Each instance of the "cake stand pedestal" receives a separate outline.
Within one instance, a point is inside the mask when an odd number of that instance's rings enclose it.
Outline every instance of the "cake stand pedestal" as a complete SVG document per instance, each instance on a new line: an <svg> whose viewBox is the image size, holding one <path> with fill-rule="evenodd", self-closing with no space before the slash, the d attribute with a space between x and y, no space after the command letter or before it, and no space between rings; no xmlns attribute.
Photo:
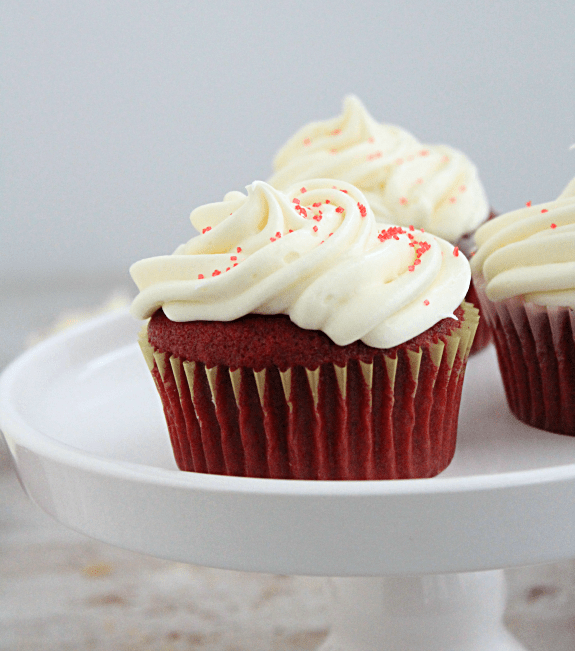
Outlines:
<svg viewBox="0 0 575 651"><path fill-rule="evenodd" d="M505 579L503 569L481 572L375 578L334 578L334 602L331 632L319 651L526 651L523 646L502 625L505 606Z"/></svg>
<svg viewBox="0 0 575 651"><path fill-rule="evenodd" d="M516 420L506 407L493 350L488 349L469 361L464 390L456 455L448 469L433 479L394 481L306 481L241 478L179 472L175 467L158 397L135 341L139 325L124 312L95 319L42 343L15 361L0 377L0 421L22 485L33 501L63 524L110 544L172 560L228 569L326 577L334 593L333 627L321 651L520 651L523 647L506 632L501 620L506 599L503 572L500 568L557 561L575 556L575 439L534 430Z"/></svg>

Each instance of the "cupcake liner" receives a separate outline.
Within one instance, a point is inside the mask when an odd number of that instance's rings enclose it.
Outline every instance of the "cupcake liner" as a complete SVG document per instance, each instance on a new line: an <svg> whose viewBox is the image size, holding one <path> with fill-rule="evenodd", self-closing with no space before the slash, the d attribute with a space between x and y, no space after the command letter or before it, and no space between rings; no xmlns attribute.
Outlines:
<svg viewBox="0 0 575 651"><path fill-rule="evenodd" d="M490 327L486 319L482 317L479 301L475 287L474 279L472 277L469 289L464 300L478 307L480 316L479 322L471 350L470 355L473 355L485 349L493 339ZM463 254L470 260L477 250L477 246L475 240L475 233L477 229L474 231L468 232L456 243ZM492 210L484 223L497 217L497 213Z"/></svg>
<svg viewBox="0 0 575 651"><path fill-rule="evenodd" d="M473 355L483 350L490 344L493 339L491 329L485 317L484 319L480 308L480 317L477 329L469 355ZM479 308L479 301L474 282L472 278L469 289L465 297L465 301L471 303Z"/></svg>
<svg viewBox="0 0 575 651"><path fill-rule="evenodd" d="M140 343L161 398L177 465L181 470L256 477L307 479L388 479L430 477L439 473L451 462L455 449L458 414L465 367L478 321L478 310L464 303L465 317L460 327L438 341L413 350L407 345L381 351L370 363L352 359L344 366L326 363L314 368L299 366L283 369L268 367L260 370L222 366L207 367L201 362L187 361L153 349L144 330L140 338Z"/></svg>
<svg viewBox="0 0 575 651"><path fill-rule="evenodd" d="M522 421L537 428L552 432L575 436L575 312L568 307L544 306L526 302L521 296L497 302L490 301L485 294L485 281L477 278L476 283L482 311L492 330L508 404L512 412Z"/></svg>

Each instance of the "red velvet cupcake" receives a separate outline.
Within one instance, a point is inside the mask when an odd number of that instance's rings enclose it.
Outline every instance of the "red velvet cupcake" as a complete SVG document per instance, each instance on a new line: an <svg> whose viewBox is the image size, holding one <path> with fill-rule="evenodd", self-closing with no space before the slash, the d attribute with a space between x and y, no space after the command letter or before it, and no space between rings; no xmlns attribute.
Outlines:
<svg viewBox="0 0 575 651"><path fill-rule="evenodd" d="M475 284L481 304L481 310L493 333L501 373L508 403L511 410L521 421L543 430L575 436L575 179L556 201L524 208L501 216L489 222L477 232L478 250L472 261Z"/></svg>
<svg viewBox="0 0 575 651"><path fill-rule="evenodd" d="M285 195L262 183L254 183L245 195L233 192L224 202L200 208L191 217L201 234L169 256L137 262L130 270L141 291L133 305L133 313L142 318L151 317L141 336L141 345L160 394L178 467L182 470L257 477L308 479L391 479L435 476L449 465L455 449L459 406L465 367L478 319L476 308L462 302L470 277L468 261L446 242L413 228L389 227L379 231L363 195L349 184L314 180Z"/></svg>
<svg viewBox="0 0 575 651"><path fill-rule="evenodd" d="M384 224L413 225L442 238L456 246L469 258L474 248L473 236L477 228L491 216L486 194L475 165L466 155L450 146L423 144L413 135L401 127L376 121L356 96L346 96L341 115L325 120L312 122L299 129L279 150L274 161L274 174L269 180L270 185L282 190L311 177L332 178L352 183L363 192L373 211L377 222ZM485 348L491 340L490 330L484 320L480 321L471 352L473 354ZM472 284L465 301L478 305L475 291Z"/></svg>

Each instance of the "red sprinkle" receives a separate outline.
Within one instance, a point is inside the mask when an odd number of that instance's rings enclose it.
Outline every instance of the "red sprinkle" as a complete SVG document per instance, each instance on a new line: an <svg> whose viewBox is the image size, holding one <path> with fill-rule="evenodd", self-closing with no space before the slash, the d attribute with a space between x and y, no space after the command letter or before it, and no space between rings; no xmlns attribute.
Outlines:
<svg viewBox="0 0 575 651"><path fill-rule="evenodd" d="M533 202L529 201L527 203L526 201L526 206L529 207L531 207L532 203Z"/></svg>
<svg viewBox="0 0 575 651"><path fill-rule="evenodd" d="M326 199L325 202L326 204L330 204L330 200L328 199Z"/></svg>
<svg viewBox="0 0 575 651"><path fill-rule="evenodd" d="M212 274L213 277L217 276L221 274L221 271L220 271L216 269Z"/></svg>
<svg viewBox="0 0 575 651"><path fill-rule="evenodd" d="M274 237L270 237L270 241L273 242L277 241L276 240L276 238Z"/></svg>
<svg viewBox="0 0 575 651"><path fill-rule="evenodd" d="M424 301L424 305L428 306L430 304L429 301L430 300L425 299Z"/></svg>
<svg viewBox="0 0 575 651"><path fill-rule="evenodd" d="M235 261L237 260L237 256L231 256L230 259L231 261Z"/></svg>
<svg viewBox="0 0 575 651"><path fill-rule="evenodd" d="M409 228L409 230L413 232L415 229L413 225L410 225Z"/></svg>
<svg viewBox="0 0 575 651"><path fill-rule="evenodd" d="M343 213L344 212L344 208L340 206L336 208L335 212L339 213Z"/></svg>
<svg viewBox="0 0 575 651"><path fill-rule="evenodd" d="M301 193L306 193L307 191L308 190L304 187L303 186L300 190Z"/></svg>
<svg viewBox="0 0 575 651"><path fill-rule="evenodd" d="M300 200L298 198L294 198L292 201L293 203L298 205L300 204Z"/></svg>
<svg viewBox="0 0 575 651"><path fill-rule="evenodd" d="M278 238L281 238L281 232L278 231L276 234L277 239Z"/></svg>
<svg viewBox="0 0 575 651"><path fill-rule="evenodd" d="M228 267L227 269L226 267L226 272L230 270L230 267Z"/></svg>
<svg viewBox="0 0 575 651"><path fill-rule="evenodd" d="M456 245L453 250L453 255L456 257L458 257L459 253L459 249Z"/></svg>
<svg viewBox="0 0 575 651"><path fill-rule="evenodd" d="M415 269L416 268L412 265L408 267L408 271L413 272Z"/></svg>
<svg viewBox="0 0 575 651"><path fill-rule="evenodd" d="M316 232L318 231L318 226L316 225L313 227L313 231Z"/></svg>
<svg viewBox="0 0 575 651"><path fill-rule="evenodd" d="M237 248L237 252L240 253L242 251L241 247L238 246Z"/></svg>
<svg viewBox="0 0 575 651"><path fill-rule="evenodd" d="M309 138L305 138L303 142L303 143L306 147L307 145L311 144L311 139Z"/></svg>
<svg viewBox="0 0 575 651"><path fill-rule="evenodd" d="M554 223L552 223L550 227L553 229L557 227L558 226Z"/></svg>
<svg viewBox="0 0 575 651"><path fill-rule="evenodd" d="M543 209L542 208L541 213L547 213L548 211L548 209Z"/></svg>
<svg viewBox="0 0 575 651"><path fill-rule="evenodd" d="M320 202L316 202L312 204L312 207L320 207L322 204Z"/></svg>
<svg viewBox="0 0 575 651"><path fill-rule="evenodd" d="M204 275L200 273L199 275L198 273L198 279L204 279Z"/></svg>
<svg viewBox="0 0 575 651"><path fill-rule="evenodd" d="M378 239L382 242L393 238L397 240L399 239L398 235L407 233L401 227L393 226L381 231L378 236Z"/></svg>
<svg viewBox="0 0 575 651"><path fill-rule="evenodd" d="M202 234L203 234L211 230L213 228L210 226L208 226L202 230Z"/></svg>
<svg viewBox="0 0 575 651"><path fill-rule="evenodd" d="M367 211L366 207L362 204L358 202L358 206L360 213L362 217L366 217L367 213Z"/></svg>

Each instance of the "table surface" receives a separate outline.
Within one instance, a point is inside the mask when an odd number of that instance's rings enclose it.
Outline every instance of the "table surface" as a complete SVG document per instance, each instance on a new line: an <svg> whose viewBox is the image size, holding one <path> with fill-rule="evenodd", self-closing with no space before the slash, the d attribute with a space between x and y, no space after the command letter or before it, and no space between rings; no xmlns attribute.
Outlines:
<svg viewBox="0 0 575 651"><path fill-rule="evenodd" d="M171 562L114 548L67 529L31 504L19 485L5 449L0 442L0 651L64 650L177 651L186 649L227 650L304 650L316 648L327 634L330 593L323 578L291 577L217 570ZM508 570L509 599L505 621L511 630L530 651L572 651L575 647L575 561L558 564ZM9 308L10 316L0 316L0 368L22 351L29 340L45 334L47 328L64 311L103 305L118 286L107 281L84 286L45 288L0 288L0 297ZM12 326L16 314L18 329Z"/></svg>

